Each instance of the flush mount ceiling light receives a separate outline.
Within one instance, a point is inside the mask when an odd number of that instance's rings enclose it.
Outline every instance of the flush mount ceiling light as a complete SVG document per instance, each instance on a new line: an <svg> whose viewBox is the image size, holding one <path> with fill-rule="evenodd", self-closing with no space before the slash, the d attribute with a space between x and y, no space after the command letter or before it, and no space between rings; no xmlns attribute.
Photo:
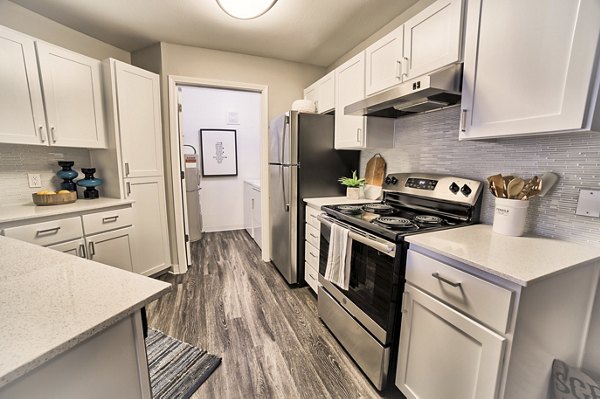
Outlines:
<svg viewBox="0 0 600 399"><path fill-rule="evenodd" d="M231 16L238 19L251 19L256 18L264 14L271 9L277 0L216 0L221 9L226 13Z"/></svg>

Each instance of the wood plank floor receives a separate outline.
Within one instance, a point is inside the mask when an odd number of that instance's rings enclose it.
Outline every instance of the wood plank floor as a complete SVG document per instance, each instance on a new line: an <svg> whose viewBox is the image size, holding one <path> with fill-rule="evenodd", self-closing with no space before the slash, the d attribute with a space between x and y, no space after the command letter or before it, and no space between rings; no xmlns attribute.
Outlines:
<svg viewBox="0 0 600 399"><path fill-rule="evenodd" d="M169 294L147 307L149 325L179 339L200 347L223 358L222 364L191 398L379 398L380 396L318 318L316 298L308 287L290 289L272 265L262 262L259 248L244 230L204 234L202 240L192 245L193 265ZM385 393L384 397L403 397L395 388Z"/></svg>

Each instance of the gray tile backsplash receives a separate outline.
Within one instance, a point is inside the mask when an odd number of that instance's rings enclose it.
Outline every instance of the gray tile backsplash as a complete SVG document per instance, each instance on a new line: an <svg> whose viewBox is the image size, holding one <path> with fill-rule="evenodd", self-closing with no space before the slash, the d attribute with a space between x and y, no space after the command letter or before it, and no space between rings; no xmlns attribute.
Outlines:
<svg viewBox="0 0 600 399"><path fill-rule="evenodd" d="M82 178L81 167L90 167L90 157L89 150L83 149L36 146L4 144L0 144L0 205L32 203L31 194L42 189L28 187L27 173L40 173L43 188L58 189L61 181L55 174L60 168L57 163L58 160L70 160L75 162L74 169L78 171Z"/></svg>
<svg viewBox="0 0 600 399"><path fill-rule="evenodd" d="M395 132L395 145L393 149L372 149L361 151L361 169L363 173L367 161L378 151L387 161L387 172L426 172L451 174L484 181L487 176L498 173L514 175L527 178L547 172L553 172L559 175L560 179L553 189L543 198L534 198L530 204L527 223L528 230L537 234L600 247L600 219L575 215L579 190L583 188L600 188L600 133L570 133L553 135L458 142L459 108L455 107L435 112L396 119ZM482 221L488 224L493 222L494 197L486 189L483 194Z"/></svg>

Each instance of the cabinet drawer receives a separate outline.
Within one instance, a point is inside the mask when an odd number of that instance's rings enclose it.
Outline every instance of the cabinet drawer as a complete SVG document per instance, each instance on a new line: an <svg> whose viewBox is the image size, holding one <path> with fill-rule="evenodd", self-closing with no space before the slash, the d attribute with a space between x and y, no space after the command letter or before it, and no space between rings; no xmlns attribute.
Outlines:
<svg viewBox="0 0 600 399"><path fill-rule="evenodd" d="M317 216L322 213L321 210L313 208L310 206L306 206L306 213L305 217L306 219L306 223L318 229L321 223L317 220Z"/></svg>
<svg viewBox="0 0 600 399"><path fill-rule="evenodd" d="M407 281L439 298L443 301L496 330L502 333L506 333L511 309L512 295L511 291L416 252L409 249L407 257L406 277Z"/></svg>
<svg viewBox="0 0 600 399"><path fill-rule="evenodd" d="M44 246L55 244L61 242L78 239L83 236L81 221L80 217L72 217L70 218L60 219L53 221L31 224L4 229L4 235L13 238L39 245Z"/></svg>
<svg viewBox="0 0 600 399"><path fill-rule="evenodd" d="M305 261L312 267L318 270L319 266L319 250L313 246L313 245L306 241L305 246Z"/></svg>
<svg viewBox="0 0 600 399"><path fill-rule="evenodd" d="M317 293L318 291L318 273L316 269L311 266L308 262L305 262L305 280L314 292Z"/></svg>
<svg viewBox="0 0 600 399"><path fill-rule="evenodd" d="M83 227L86 235L94 234L124 227L131 226L132 224L133 217L131 208L126 208L124 209L120 209L84 215L82 216L83 220Z"/></svg>
<svg viewBox="0 0 600 399"><path fill-rule="evenodd" d="M314 246L317 250L320 248L320 232L319 228L316 228L309 224L306 224L305 238L307 242L308 242Z"/></svg>

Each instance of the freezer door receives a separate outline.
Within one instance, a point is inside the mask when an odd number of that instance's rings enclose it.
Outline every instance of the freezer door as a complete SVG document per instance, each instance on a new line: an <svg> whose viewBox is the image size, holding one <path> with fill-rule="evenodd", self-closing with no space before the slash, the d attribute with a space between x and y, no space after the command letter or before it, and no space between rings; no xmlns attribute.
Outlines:
<svg viewBox="0 0 600 399"><path fill-rule="evenodd" d="M294 185L297 181L297 168L273 165L269 165L270 191L270 221L272 262L278 269L289 284L294 284L298 282L296 259L297 259L297 216L296 207L297 202L294 196L296 192Z"/></svg>
<svg viewBox="0 0 600 399"><path fill-rule="evenodd" d="M289 164L291 156L290 151L290 137L289 114L288 112L272 120L269 129L269 164Z"/></svg>

